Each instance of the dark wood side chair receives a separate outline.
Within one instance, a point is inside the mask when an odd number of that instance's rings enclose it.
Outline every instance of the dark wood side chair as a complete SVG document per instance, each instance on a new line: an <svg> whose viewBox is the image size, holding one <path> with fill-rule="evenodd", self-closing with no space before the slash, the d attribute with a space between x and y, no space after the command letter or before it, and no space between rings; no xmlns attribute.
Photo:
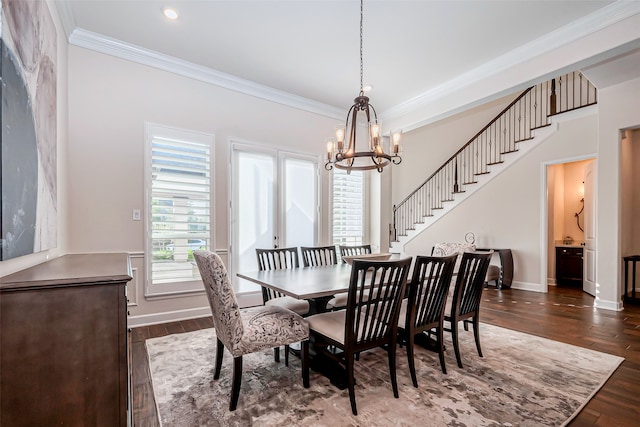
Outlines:
<svg viewBox="0 0 640 427"><path fill-rule="evenodd" d="M337 264L337 255L335 246L322 246L318 247L300 247L304 267L313 267L318 266L333 265Z"/></svg>
<svg viewBox="0 0 640 427"><path fill-rule="evenodd" d="M416 335L425 340L428 338L423 333L435 330L435 345L432 349L438 353L442 372L446 374L443 337L445 308L457 255L439 257L417 256L414 264L412 278L408 287L408 298L402 302L398 323L400 340L406 344L408 362L411 376L414 387L418 387L414 359L414 347Z"/></svg>
<svg viewBox="0 0 640 427"><path fill-rule="evenodd" d="M474 336L479 357L483 357L481 349L479 331L479 317L480 303L486 275L493 251L489 252L464 252L461 263L457 274L452 298L447 300L447 306L445 309L445 321L450 322L450 329L446 329L451 332L453 344L458 366L462 368L458 338L458 323L461 321L466 322L471 321L473 325Z"/></svg>
<svg viewBox="0 0 640 427"><path fill-rule="evenodd" d="M340 258L341 262L345 262L342 256L355 256L365 254L371 254L371 245L367 244L366 245L352 246L339 245L340 254ZM336 295L336 297L331 299L327 304L327 308L333 310L337 310L344 309L346 306L347 296L345 292L340 294Z"/></svg>
<svg viewBox="0 0 640 427"><path fill-rule="evenodd" d="M278 306L259 306L240 310L225 267L218 255L212 252L198 250L193 253L204 284L210 306L217 340L216 349L214 380L219 380L223 355L225 348L230 352L234 360L233 369L233 380L229 408L230 412L236 409L241 385L243 355L294 343L301 342L302 374L304 387L309 388L308 347L308 338L309 334L308 323L298 314Z"/></svg>
<svg viewBox="0 0 640 427"><path fill-rule="evenodd" d="M351 406L353 414L357 415L355 392L354 363L356 354L366 350L378 347L384 348L388 353L390 375L394 397L399 398L396 375L396 359L397 327L401 301L405 292L408 272L411 264L411 257L397 261L376 261L354 260L350 279L347 306L345 310L333 311L312 315L307 318L310 328L310 338L314 340L316 351L322 352L322 356L332 358L345 366ZM329 345L344 351L341 352L330 352L326 350Z"/></svg>
<svg viewBox="0 0 640 427"><path fill-rule="evenodd" d="M342 256L355 256L365 254L371 254L372 252L370 244L352 246L344 245L339 245L340 255L342 260Z"/></svg>
<svg viewBox="0 0 640 427"><path fill-rule="evenodd" d="M297 247L282 248L256 249L259 270L277 270L299 268L299 260ZM263 286L262 288L263 304L267 306L279 306L292 311L302 316L308 315L310 307L308 301L303 300L299 300ZM274 358L278 363L280 359L280 348L274 348ZM285 346L285 365L288 365L289 346Z"/></svg>

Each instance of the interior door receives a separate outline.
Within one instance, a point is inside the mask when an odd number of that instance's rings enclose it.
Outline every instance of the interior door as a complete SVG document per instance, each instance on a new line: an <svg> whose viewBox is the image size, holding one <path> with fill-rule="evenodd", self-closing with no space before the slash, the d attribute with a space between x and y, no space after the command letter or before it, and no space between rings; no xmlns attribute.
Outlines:
<svg viewBox="0 0 640 427"><path fill-rule="evenodd" d="M597 236L596 223L596 199L597 195L596 190L597 162L594 160L585 166L584 177L584 231L585 245L583 251L583 290L593 296L596 296L596 240Z"/></svg>

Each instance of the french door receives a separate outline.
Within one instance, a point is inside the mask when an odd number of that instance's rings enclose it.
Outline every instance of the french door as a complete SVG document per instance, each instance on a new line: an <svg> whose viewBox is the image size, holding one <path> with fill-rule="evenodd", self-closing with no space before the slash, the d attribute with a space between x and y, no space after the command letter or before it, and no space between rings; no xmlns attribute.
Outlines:
<svg viewBox="0 0 640 427"><path fill-rule="evenodd" d="M258 270L255 248L265 248L303 246L312 246L316 244L319 235L318 204L319 196L318 157L304 155L239 143L233 143L232 150L231 226L231 257L233 276L236 272Z"/></svg>

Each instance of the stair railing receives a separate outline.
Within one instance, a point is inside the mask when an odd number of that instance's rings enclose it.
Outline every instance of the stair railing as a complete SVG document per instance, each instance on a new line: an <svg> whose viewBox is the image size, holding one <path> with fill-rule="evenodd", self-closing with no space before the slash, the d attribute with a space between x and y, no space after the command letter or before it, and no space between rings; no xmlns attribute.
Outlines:
<svg viewBox="0 0 640 427"><path fill-rule="evenodd" d="M505 155L517 151L520 143L533 139L533 131L549 125L551 116L591 105L597 103L597 90L580 72L572 72L528 88L505 108L488 124L473 137L399 204L393 206L393 216L392 241L397 241L399 236L405 236L426 218L434 215L434 211L444 208L444 203L454 200L455 194L464 192L467 186L476 183L476 176L490 173L490 166L503 163Z"/></svg>

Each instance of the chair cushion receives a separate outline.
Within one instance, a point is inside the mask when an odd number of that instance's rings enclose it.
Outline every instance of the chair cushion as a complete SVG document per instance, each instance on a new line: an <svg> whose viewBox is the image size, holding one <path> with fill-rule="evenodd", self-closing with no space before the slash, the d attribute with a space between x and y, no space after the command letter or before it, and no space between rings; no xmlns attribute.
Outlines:
<svg viewBox="0 0 640 427"><path fill-rule="evenodd" d="M317 314L306 318L309 324L309 328L315 332L325 336L343 345L345 341L345 336L346 310L337 310L339 311L334 311ZM360 314L363 318L367 315L364 314ZM364 321L360 321L361 325L365 323Z"/></svg>
<svg viewBox="0 0 640 427"><path fill-rule="evenodd" d="M302 316L308 314L309 310L309 305L308 301L304 300L300 300L289 296L284 296L276 298L270 300L265 303L265 306L275 306L285 308L294 312Z"/></svg>
<svg viewBox="0 0 640 427"><path fill-rule="evenodd" d="M335 297L328 301L327 305L327 309L332 310L330 309L341 308L345 308L347 304L348 294L348 293L344 292L346 293L341 293L336 295Z"/></svg>
<svg viewBox="0 0 640 427"><path fill-rule="evenodd" d="M408 303L408 299L406 298L401 302L400 313L398 323L398 327L400 328L405 329L407 311Z"/></svg>
<svg viewBox="0 0 640 427"><path fill-rule="evenodd" d="M240 310L241 315L244 326L244 332L240 340L233 348L229 348L231 354L235 357L265 349L277 347L302 341L308 339L309 333L309 326L306 320L294 312L278 306L260 306Z"/></svg>

